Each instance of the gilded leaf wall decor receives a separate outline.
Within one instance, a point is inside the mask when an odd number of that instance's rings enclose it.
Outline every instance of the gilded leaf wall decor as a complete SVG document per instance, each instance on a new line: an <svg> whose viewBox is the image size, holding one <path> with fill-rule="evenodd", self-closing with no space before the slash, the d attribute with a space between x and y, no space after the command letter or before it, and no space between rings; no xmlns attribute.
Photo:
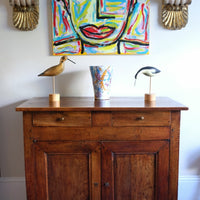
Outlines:
<svg viewBox="0 0 200 200"><path fill-rule="evenodd" d="M30 31L36 28L38 24L39 20L39 9L38 0L10 0L11 7L12 5L13 7L13 25L18 29L24 31Z"/></svg>

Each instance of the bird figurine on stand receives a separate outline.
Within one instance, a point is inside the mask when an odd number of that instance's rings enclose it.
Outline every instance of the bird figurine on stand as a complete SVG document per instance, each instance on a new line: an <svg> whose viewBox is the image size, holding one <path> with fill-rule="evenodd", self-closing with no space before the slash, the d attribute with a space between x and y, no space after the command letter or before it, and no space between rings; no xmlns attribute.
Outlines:
<svg viewBox="0 0 200 200"><path fill-rule="evenodd" d="M64 71L64 61L68 60L73 63L76 64L76 63L68 58L66 57L68 56L62 56L60 59L60 60L59 64L51 67L45 70L45 71L38 75L39 76L50 76L52 77L53 93L54 94L49 94L49 101L50 103L55 102L60 102L60 94L56 94L55 91L55 76L59 75L60 74Z"/></svg>
<svg viewBox="0 0 200 200"><path fill-rule="evenodd" d="M149 93L147 94L145 94L145 101L149 102L157 100L156 99L156 98L155 94L152 94L151 91L151 78L155 75L161 72L160 70L154 67L149 66L145 66L147 67L144 67L138 70L136 74L135 75L135 83L136 85L137 76L141 73L149 77L150 77L149 88Z"/></svg>

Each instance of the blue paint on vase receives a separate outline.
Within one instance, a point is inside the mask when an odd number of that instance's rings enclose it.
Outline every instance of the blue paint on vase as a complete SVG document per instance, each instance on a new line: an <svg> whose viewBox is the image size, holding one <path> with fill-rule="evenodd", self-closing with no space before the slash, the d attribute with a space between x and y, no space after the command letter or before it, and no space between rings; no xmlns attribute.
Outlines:
<svg viewBox="0 0 200 200"><path fill-rule="evenodd" d="M90 66L90 70L92 78L94 91L95 97L95 99L110 99L110 90L111 86L112 72L113 71L112 67L100 66Z"/></svg>

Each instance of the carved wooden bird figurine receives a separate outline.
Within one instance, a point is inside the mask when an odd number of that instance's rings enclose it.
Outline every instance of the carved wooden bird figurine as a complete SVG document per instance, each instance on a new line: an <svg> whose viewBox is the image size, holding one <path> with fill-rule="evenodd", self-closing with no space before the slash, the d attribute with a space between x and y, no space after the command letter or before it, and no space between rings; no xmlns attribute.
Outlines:
<svg viewBox="0 0 200 200"><path fill-rule="evenodd" d="M147 76L151 78L152 77L156 74L162 72L160 70L154 67L149 66L145 66L147 67L144 67L138 70L136 74L135 75L135 85L136 83L137 77L139 73L142 73Z"/></svg>
<svg viewBox="0 0 200 200"><path fill-rule="evenodd" d="M56 76L62 73L64 69L64 61L68 60L75 64L73 61L68 58L66 57L68 56L62 56L60 59L60 60L59 64L51 67L45 70L45 71L38 75L39 76Z"/></svg>
<svg viewBox="0 0 200 200"><path fill-rule="evenodd" d="M45 71L38 75L39 76L50 76L52 77L53 89L53 94L55 94L55 76L59 75L60 74L64 71L64 61L68 60L75 64L75 62L74 62L68 58L66 57L68 56L62 56L60 59L60 60L59 64L51 67L45 70Z"/></svg>

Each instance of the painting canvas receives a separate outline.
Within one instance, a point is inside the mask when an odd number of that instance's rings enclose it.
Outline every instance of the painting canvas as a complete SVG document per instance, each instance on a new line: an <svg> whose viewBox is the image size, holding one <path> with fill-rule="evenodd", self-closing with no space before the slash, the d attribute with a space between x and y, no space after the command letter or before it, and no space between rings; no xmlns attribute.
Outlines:
<svg viewBox="0 0 200 200"><path fill-rule="evenodd" d="M149 54L149 20L150 0L52 0L53 34L53 55L79 55L102 54Z"/></svg>

